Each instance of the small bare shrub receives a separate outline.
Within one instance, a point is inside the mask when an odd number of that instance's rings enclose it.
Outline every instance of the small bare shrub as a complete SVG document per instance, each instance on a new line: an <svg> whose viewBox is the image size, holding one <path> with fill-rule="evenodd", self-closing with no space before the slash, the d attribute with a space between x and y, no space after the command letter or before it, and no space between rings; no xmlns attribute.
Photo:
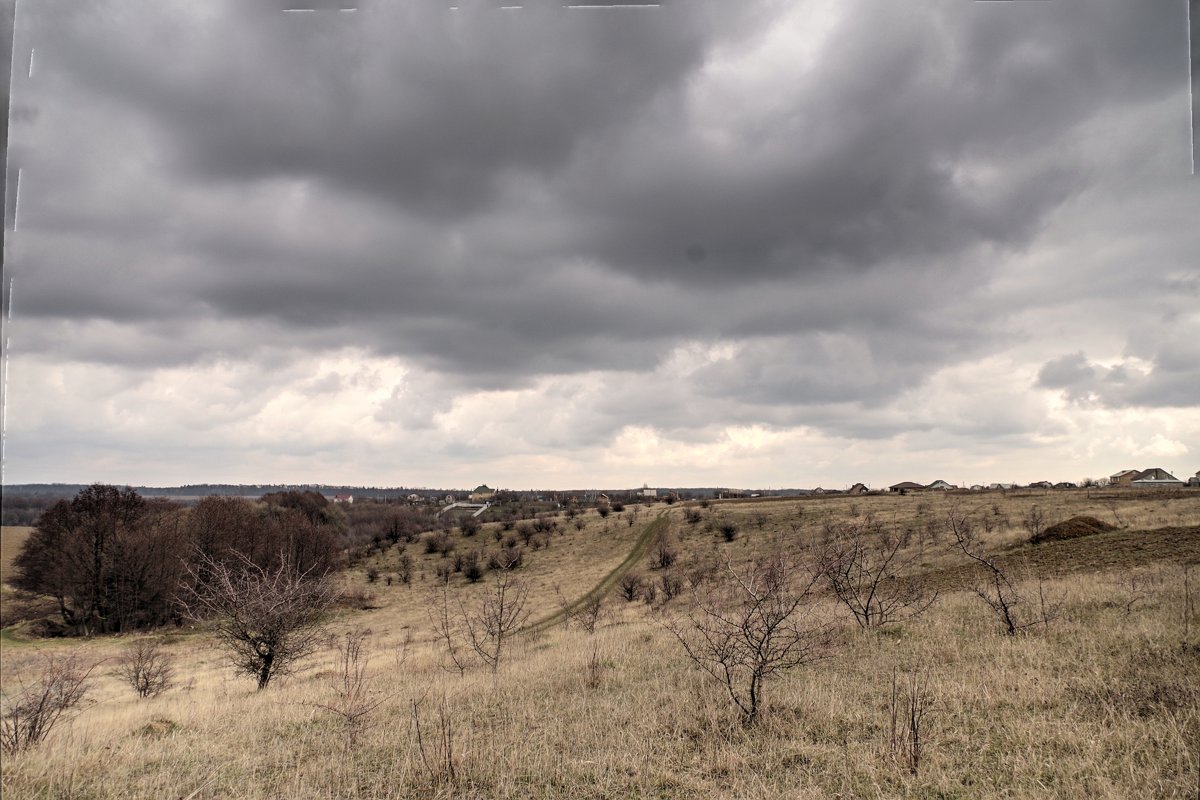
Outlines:
<svg viewBox="0 0 1200 800"><path fill-rule="evenodd" d="M447 660L441 664L442 669L448 671L452 669L462 675L470 664L469 647L461 621L453 611L448 587L444 585L428 594L425 601L426 613L435 634L435 639L445 652Z"/></svg>
<svg viewBox="0 0 1200 800"><path fill-rule="evenodd" d="M693 526L696 525L702 521L703 515L700 509L695 507L688 507L684 509L684 519L686 523Z"/></svg>
<svg viewBox="0 0 1200 800"><path fill-rule="evenodd" d="M34 747L47 736L59 722L76 712L91 688L91 674L98 664L84 665L75 654L60 658L45 658L34 681L28 685L20 683L10 692L11 683L0 692L0 750L9 755Z"/></svg>
<svg viewBox="0 0 1200 800"><path fill-rule="evenodd" d="M859 626L865 630L916 617L928 609L937 600L938 592L927 590L921 581L903 578L903 572L920 556L916 554L904 558L899 555L905 539L885 531L865 531L857 527L849 536L831 545L827 556L825 578L840 602L850 610Z"/></svg>
<svg viewBox="0 0 1200 800"><path fill-rule="evenodd" d="M718 528L722 536L726 542L732 542L737 539L740 531L738 525L731 520L727 519L719 523Z"/></svg>
<svg viewBox="0 0 1200 800"><path fill-rule="evenodd" d="M410 701L418 754L431 785L437 787L458 782L458 759L455 754L452 718L448 709L446 697L443 693L437 706L437 725L435 731L427 733L428 723L423 726L421 710L426 697Z"/></svg>
<svg viewBox="0 0 1200 800"><path fill-rule="evenodd" d="M1006 634L1013 635L1039 625L1047 627L1057 614L1057 608L1047 604L1042 584L1038 583L1038 598L1039 608L1036 616L1027 610L1029 604L1022 592L994 556L987 556L975 538L972 523L969 517L953 508L949 516L950 528L960 551L983 569L983 579L973 582L969 587L992 612L1003 627Z"/></svg>
<svg viewBox="0 0 1200 800"><path fill-rule="evenodd" d="M626 601L631 602L637 601L642 595L645 580L643 574L636 572L628 572L618 581L618 590L620 594Z"/></svg>
<svg viewBox="0 0 1200 800"><path fill-rule="evenodd" d="M465 608L460 597L459 606L469 644L476 654L485 664L495 671L501 659L504 646L529 617L530 613L526 608L529 590L528 586L508 570L499 570L493 580L492 589L476 608L470 611Z"/></svg>
<svg viewBox="0 0 1200 800"><path fill-rule="evenodd" d="M147 638L136 640L117 662L116 675L131 687L139 697L145 698L158 696L172 685L174 673L174 658L163 650L161 643Z"/></svg>
<svg viewBox="0 0 1200 800"><path fill-rule="evenodd" d="M678 551L669 536L664 534L660 537L650 560L650 568L666 570L670 568L678 559Z"/></svg>
<svg viewBox="0 0 1200 800"><path fill-rule="evenodd" d="M347 751L357 746L359 736L368 724L370 715L385 702L388 696L375 689L367 671L370 655L366 632L357 628L345 634L335 645L338 655L337 665L330 678L330 698L325 702L315 704L320 708L334 714L343 724L344 744Z"/></svg>
<svg viewBox="0 0 1200 800"><path fill-rule="evenodd" d="M771 555L744 572L737 571L727 562L722 580L702 595L687 615L664 623L680 643L688 659L724 687L747 725L756 721L761 707L765 682L779 673L832 655L839 637L835 627L817 620L813 612L816 589L824 568L805 570L779 549Z"/></svg>
<svg viewBox="0 0 1200 800"><path fill-rule="evenodd" d="M604 596L600 594L588 595L574 604L569 603L563 595L560 589L556 587L559 605L563 612L566 621L568 625L573 622L589 634L593 634L603 616L605 609Z"/></svg>

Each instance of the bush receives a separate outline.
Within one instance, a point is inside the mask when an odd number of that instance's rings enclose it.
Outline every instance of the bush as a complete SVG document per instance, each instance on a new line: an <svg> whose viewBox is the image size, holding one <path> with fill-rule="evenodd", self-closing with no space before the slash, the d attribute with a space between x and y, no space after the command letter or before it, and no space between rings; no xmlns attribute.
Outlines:
<svg viewBox="0 0 1200 800"><path fill-rule="evenodd" d="M96 665L83 666L75 654L61 658L44 660L40 673L32 684L19 687L13 695L3 690L0 717L0 749L8 755L36 746L61 721L81 704L91 688L90 676Z"/></svg>
<svg viewBox="0 0 1200 800"><path fill-rule="evenodd" d="M733 542L738 536L740 531L737 524L729 520L726 520L719 523L718 528L722 536L726 542Z"/></svg>
<svg viewBox="0 0 1200 800"><path fill-rule="evenodd" d="M621 596L628 602L633 602L641 598L643 593L643 588L646 582L644 577L641 573L635 572L629 572L621 578L618 584L618 590Z"/></svg>
<svg viewBox="0 0 1200 800"><path fill-rule="evenodd" d="M147 639L140 639L134 643L127 653L118 660L116 672L118 676L133 689L138 696L144 698L157 696L172 685L174 673L173 657L163 651L160 643Z"/></svg>

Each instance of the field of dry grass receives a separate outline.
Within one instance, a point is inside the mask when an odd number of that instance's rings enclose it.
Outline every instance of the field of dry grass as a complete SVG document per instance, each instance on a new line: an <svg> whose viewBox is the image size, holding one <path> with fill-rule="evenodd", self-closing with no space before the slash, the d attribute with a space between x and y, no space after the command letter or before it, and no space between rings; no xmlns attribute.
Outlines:
<svg viewBox="0 0 1200 800"><path fill-rule="evenodd" d="M12 562L28 535L33 529L29 527L19 526L2 526L0 530L0 583L7 582L11 574Z"/></svg>
<svg viewBox="0 0 1200 800"><path fill-rule="evenodd" d="M1079 493L789 499L713 504L691 525L680 506L643 510L635 525L589 513L583 530L565 523L546 549L528 552L520 571L530 583L532 620L555 612L559 594L575 599L618 569L654 515L666 510L681 562L708 556L743 566L779 543L802 554L838 525L881 522L910 534L913 571L943 588L939 600L926 615L866 635L851 629L848 616L827 597L816 613L848 622L845 644L835 657L785 674L768 685L765 715L753 726L742 725L721 688L689 664L662 620L680 612L688 596L652 605L609 597L607 617L594 635L560 626L520 638L497 671L445 672L424 611L440 557L410 544L414 583L365 582L368 566L392 574L400 554L390 549L346 574L347 586L368 593L367 610L342 612L329 626L336 633L359 626L370 630L370 675L383 702L353 743L337 718L319 706L330 699L335 652L327 648L302 672L262 692L230 673L204 630L170 634L163 641L178 661L177 686L157 698L140 700L102 664L90 705L36 748L3 761L5 798L654 797L983 797L1196 798L1200 790L1200 620L1186 612L1184 564L1200 561L1200 495L1110 495ZM977 518L986 547L1042 587L1061 613L1044 631L1005 637L981 603L961 586L969 574L944 525L952 504ZM924 756L915 775L890 744L892 674L919 677L929 693ZM6 691L30 677L39 658L75 652L90 660L113 659L129 644L127 636L79 642L20 642L6 636L0 651ZM1085 513L1121 527L1094 537L1029 546L1022 521L1036 504L1050 523ZM476 597L488 587L453 575L450 588ZM738 536L728 543L718 530L724 520L738 525ZM1192 568L1189 581L1194 603L1200 570ZM475 540L495 544L491 524Z"/></svg>

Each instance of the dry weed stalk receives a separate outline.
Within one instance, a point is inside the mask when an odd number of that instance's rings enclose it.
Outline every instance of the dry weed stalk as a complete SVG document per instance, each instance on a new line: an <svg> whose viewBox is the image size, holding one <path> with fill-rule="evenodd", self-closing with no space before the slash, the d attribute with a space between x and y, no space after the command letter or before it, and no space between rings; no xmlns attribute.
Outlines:
<svg viewBox="0 0 1200 800"><path fill-rule="evenodd" d="M454 749L454 733L451 715L448 710L446 697L443 693L437 706L437 730L433 737L426 736L422 725L421 708L426 696L411 701L411 710L419 756L430 781L434 786L440 786L446 783L454 784L458 777L458 767Z"/></svg>
<svg viewBox="0 0 1200 800"><path fill-rule="evenodd" d="M928 686L928 677L915 673L909 674L903 688L895 667L892 674L890 702L890 732L889 749L893 756L900 758L913 776L917 775L926 743L925 719L933 702Z"/></svg>

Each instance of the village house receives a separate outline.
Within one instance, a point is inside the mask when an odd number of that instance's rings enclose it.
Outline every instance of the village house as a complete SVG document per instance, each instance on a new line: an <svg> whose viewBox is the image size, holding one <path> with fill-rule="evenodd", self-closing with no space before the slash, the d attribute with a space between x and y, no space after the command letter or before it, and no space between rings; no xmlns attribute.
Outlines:
<svg viewBox="0 0 1200 800"><path fill-rule="evenodd" d="M335 494L333 501L335 503L341 503L352 504L354 500L353 496L349 494Z"/></svg>
<svg viewBox="0 0 1200 800"><path fill-rule="evenodd" d="M1185 483L1161 468L1151 468L1143 471L1130 481L1129 485L1133 488L1181 488Z"/></svg>
<svg viewBox="0 0 1200 800"><path fill-rule="evenodd" d="M925 489L925 486L911 481L905 481L893 485L889 487L889 491L894 492L920 491Z"/></svg>
<svg viewBox="0 0 1200 800"><path fill-rule="evenodd" d="M939 479L929 484L924 488L932 490L949 490L956 489L957 487L943 480Z"/></svg>
<svg viewBox="0 0 1200 800"><path fill-rule="evenodd" d="M864 495L868 493L868 488L862 483L857 483L848 489L846 493L852 495Z"/></svg>
<svg viewBox="0 0 1200 800"><path fill-rule="evenodd" d="M1109 481L1109 486L1129 486L1132 481L1141 474L1139 470L1132 469L1130 470L1123 470L1110 476Z"/></svg>

